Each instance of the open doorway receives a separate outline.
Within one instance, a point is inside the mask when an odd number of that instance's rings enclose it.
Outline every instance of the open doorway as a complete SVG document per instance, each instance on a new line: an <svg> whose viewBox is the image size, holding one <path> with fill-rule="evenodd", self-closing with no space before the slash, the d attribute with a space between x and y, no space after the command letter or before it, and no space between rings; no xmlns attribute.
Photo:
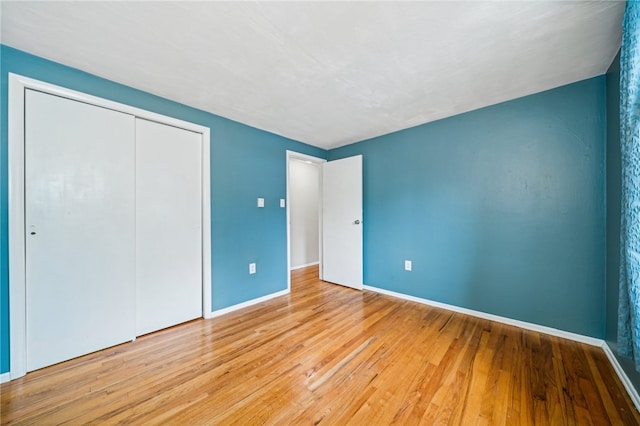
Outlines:
<svg viewBox="0 0 640 426"><path fill-rule="evenodd" d="M293 270L319 264L319 223L320 169L318 165L308 161L294 159L289 163L290 181L290 196L289 200L290 210L290 234L291 252L290 269Z"/></svg>
<svg viewBox="0 0 640 426"><path fill-rule="evenodd" d="M322 231L321 204L321 166L326 160L290 151L287 151L287 214L289 289L291 282L291 271L307 267L322 264L322 242L321 235Z"/></svg>

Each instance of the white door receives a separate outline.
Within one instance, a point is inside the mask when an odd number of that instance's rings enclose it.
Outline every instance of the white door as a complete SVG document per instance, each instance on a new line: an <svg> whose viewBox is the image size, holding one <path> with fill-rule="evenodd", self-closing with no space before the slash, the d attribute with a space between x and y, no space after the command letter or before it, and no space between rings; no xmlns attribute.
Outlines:
<svg viewBox="0 0 640 426"><path fill-rule="evenodd" d="M322 218L322 279L331 282L362 290L363 282L362 226L362 155L322 163L322 201L323 205Z"/></svg>
<svg viewBox="0 0 640 426"><path fill-rule="evenodd" d="M136 334L141 335L187 321L202 316L202 245L201 190L202 138L201 134L142 119L136 119Z"/></svg>
<svg viewBox="0 0 640 426"><path fill-rule="evenodd" d="M25 96L25 176L26 302L27 370L30 371L130 340L134 337L135 222L134 207L134 116L31 90L27 90Z"/></svg>

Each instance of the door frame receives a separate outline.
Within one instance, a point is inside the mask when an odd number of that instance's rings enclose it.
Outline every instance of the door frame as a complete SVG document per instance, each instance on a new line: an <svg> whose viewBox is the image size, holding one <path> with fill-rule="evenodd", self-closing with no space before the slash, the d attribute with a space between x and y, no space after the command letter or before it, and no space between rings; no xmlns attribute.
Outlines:
<svg viewBox="0 0 640 426"><path fill-rule="evenodd" d="M319 166L328 160L289 150L286 150L286 210L287 232L287 288L290 293L291 289L291 241L290 218L290 160L298 160L308 162ZM319 181L318 233L319 249L319 278L322 279L322 207L322 168L319 167L320 178Z"/></svg>
<svg viewBox="0 0 640 426"><path fill-rule="evenodd" d="M15 74L9 72L8 109L8 179L9 219L9 263L10 361L9 380L26 375L26 295L25 216L25 148L25 108L24 95L27 88L45 93L121 112L152 121L192 131L202 135L202 183L201 187L202 211L202 316L207 317L211 312L211 274L210 153L210 128L145 110Z"/></svg>

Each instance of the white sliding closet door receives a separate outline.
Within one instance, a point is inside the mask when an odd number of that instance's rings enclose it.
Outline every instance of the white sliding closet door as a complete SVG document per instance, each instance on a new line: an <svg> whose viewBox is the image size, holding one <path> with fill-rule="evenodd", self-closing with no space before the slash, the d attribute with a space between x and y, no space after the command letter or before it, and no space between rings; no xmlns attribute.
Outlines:
<svg viewBox="0 0 640 426"><path fill-rule="evenodd" d="M135 336L134 289L135 270L134 157L134 116L31 90L25 90L25 185L26 277L26 326L27 370L30 371L130 340Z"/></svg>
<svg viewBox="0 0 640 426"><path fill-rule="evenodd" d="M141 335L187 321L202 316L202 247L201 188L202 138L201 134L141 119L136 120L136 334Z"/></svg>

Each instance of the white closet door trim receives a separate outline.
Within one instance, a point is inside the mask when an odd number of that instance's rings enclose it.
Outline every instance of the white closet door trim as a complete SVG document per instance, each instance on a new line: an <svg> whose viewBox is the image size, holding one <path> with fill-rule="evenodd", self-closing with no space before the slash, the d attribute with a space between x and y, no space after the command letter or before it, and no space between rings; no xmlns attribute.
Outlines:
<svg viewBox="0 0 640 426"><path fill-rule="evenodd" d="M18 84L17 88L28 88L50 94L56 95L70 99L114 110L136 116L137 117L170 125L203 134L209 132L209 128L204 126L149 111L139 108L98 97L51 84L30 78L11 73L9 73L10 90L12 83Z"/></svg>
<svg viewBox="0 0 640 426"><path fill-rule="evenodd" d="M25 260L24 185L24 140L24 93L27 88L54 95L111 109L149 120L193 131L202 134L202 258L203 316L208 317L211 313L211 247L210 176L210 129L206 127L72 90L12 73L9 73L8 114L8 154L9 236L9 296L10 318L10 378L14 379L26 375L26 325Z"/></svg>

